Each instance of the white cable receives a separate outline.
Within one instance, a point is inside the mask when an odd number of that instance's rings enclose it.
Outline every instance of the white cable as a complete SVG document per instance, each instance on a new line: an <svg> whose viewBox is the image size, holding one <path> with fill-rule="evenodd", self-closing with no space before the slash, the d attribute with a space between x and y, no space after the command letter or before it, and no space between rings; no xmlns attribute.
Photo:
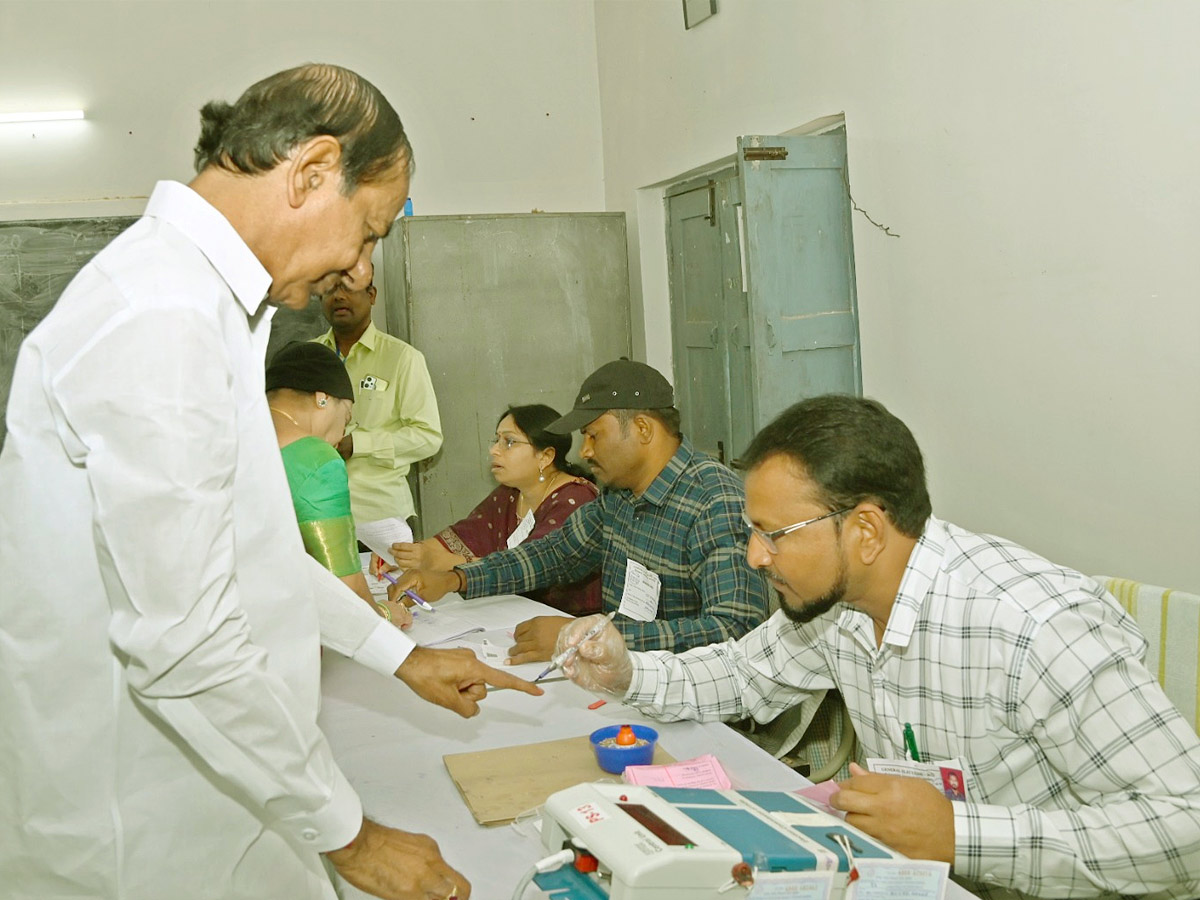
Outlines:
<svg viewBox="0 0 1200 900"><path fill-rule="evenodd" d="M552 871L574 860L576 854L570 849L565 849L540 860L524 874L518 883L512 896L512 900L521 900L527 888L536 874Z"/></svg>

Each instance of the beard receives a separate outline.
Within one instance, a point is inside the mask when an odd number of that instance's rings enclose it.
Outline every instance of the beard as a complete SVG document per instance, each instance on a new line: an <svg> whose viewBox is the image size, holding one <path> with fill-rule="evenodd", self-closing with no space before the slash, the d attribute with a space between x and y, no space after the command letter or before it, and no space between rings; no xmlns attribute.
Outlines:
<svg viewBox="0 0 1200 900"><path fill-rule="evenodd" d="M839 563L836 581L832 588L819 598L805 603L799 607L792 606L786 596L780 594L780 607L789 620L798 624L806 624L830 611L843 601L848 587L848 567L844 552L839 555Z"/></svg>

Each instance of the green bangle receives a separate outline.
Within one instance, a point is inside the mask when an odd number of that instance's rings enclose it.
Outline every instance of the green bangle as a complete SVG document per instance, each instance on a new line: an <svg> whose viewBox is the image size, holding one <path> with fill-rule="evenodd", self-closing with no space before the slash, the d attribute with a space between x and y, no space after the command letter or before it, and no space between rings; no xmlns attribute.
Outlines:
<svg viewBox="0 0 1200 900"><path fill-rule="evenodd" d="M390 622L392 621L392 615L389 608L385 604L375 601L375 604L383 618Z"/></svg>

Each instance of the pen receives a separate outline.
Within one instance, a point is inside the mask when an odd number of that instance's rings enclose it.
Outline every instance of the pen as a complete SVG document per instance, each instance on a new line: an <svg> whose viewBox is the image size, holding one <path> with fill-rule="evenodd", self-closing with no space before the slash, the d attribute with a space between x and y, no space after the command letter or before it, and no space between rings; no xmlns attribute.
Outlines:
<svg viewBox="0 0 1200 900"><path fill-rule="evenodd" d="M920 757L917 746L913 729L910 723L904 723L903 734L904 741L913 762L920 762Z"/></svg>
<svg viewBox="0 0 1200 900"><path fill-rule="evenodd" d="M586 632L578 643L566 649L551 659L550 665L532 682L536 683L540 681L551 672L573 659L578 652L580 645L600 634L604 627L613 620L617 610L613 610Z"/></svg>
<svg viewBox="0 0 1200 900"><path fill-rule="evenodd" d="M413 591L408 589L404 589L403 593L413 600L421 608L430 612L434 612L435 608ZM377 573L395 586L400 582L388 572L381 571Z"/></svg>

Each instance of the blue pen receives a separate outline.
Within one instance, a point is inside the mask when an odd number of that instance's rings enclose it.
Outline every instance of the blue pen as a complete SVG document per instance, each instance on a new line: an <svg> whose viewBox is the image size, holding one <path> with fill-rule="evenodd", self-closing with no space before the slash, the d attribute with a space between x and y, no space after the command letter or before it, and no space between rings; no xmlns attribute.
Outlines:
<svg viewBox="0 0 1200 900"><path fill-rule="evenodd" d="M436 612L434 607L412 590L404 588L403 593L413 600L419 607L430 612ZM381 570L378 574L394 585L399 584L398 580L389 573Z"/></svg>

